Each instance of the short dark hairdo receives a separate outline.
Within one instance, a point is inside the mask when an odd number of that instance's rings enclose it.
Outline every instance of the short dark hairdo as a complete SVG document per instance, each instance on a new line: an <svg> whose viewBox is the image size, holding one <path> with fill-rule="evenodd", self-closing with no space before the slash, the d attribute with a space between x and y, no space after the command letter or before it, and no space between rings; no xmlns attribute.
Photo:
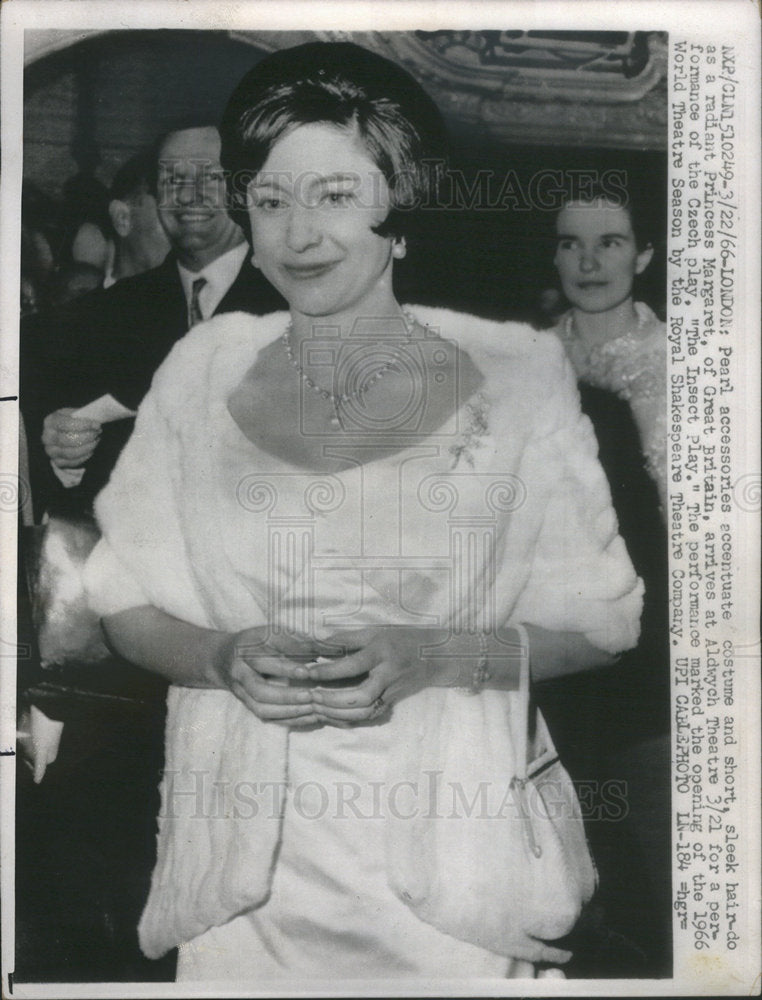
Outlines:
<svg viewBox="0 0 762 1000"><path fill-rule="evenodd" d="M634 184L612 184L595 184L580 191L568 192L563 196L561 210L571 203L590 204L599 201L604 201L625 210L629 217L638 252L642 252L649 247L657 245L659 228L653 212Z"/></svg>
<svg viewBox="0 0 762 1000"><path fill-rule="evenodd" d="M247 197L248 183L264 164L275 143L293 129L306 124L324 123L356 130L389 185L392 207L385 221L373 231L382 236L410 235L418 207L435 204L446 157L447 139L443 121L435 103L412 76L396 64L353 43L313 42L273 53L262 60L242 79L229 101L220 126L222 145L221 161L227 177L230 214L250 237Z"/></svg>

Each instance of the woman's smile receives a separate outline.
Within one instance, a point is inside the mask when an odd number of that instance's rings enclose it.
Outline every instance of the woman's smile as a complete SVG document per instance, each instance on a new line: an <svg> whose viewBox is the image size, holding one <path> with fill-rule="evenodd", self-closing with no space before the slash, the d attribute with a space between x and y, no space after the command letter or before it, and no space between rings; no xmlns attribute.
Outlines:
<svg viewBox="0 0 762 1000"><path fill-rule="evenodd" d="M332 271L342 261L338 259L323 262L292 264L286 263L281 265L282 269L291 277L299 281L305 281L320 278Z"/></svg>

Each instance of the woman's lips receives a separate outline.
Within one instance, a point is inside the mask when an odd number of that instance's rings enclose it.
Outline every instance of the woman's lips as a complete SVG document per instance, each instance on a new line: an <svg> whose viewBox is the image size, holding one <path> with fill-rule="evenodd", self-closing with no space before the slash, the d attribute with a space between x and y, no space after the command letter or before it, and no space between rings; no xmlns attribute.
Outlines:
<svg viewBox="0 0 762 1000"><path fill-rule="evenodd" d="M306 280L321 277L337 265L340 261L329 261L320 263L305 265L306 264L294 265L284 264L283 268L289 276L298 280Z"/></svg>
<svg viewBox="0 0 762 1000"><path fill-rule="evenodd" d="M589 281L585 281L577 282L577 287L578 287L584 290L601 288L605 287L609 283L605 281L595 280L591 280Z"/></svg>

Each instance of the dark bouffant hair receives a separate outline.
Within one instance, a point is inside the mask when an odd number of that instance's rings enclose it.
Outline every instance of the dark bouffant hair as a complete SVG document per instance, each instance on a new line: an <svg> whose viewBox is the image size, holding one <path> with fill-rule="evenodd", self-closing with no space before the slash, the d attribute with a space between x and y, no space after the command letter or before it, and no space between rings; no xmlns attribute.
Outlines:
<svg viewBox="0 0 762 1000"><path fill-rule="evenodd" d="M304 124L326 123L357 131L373 161L384 175L390 190L392 207L385 221L373 231L383 236L409 236L421 206L434 206L445 165L447 142L445 129L437 106L408 72L381 56L352 43L314 42L275 52L258 63L241 81L227 105L220 127L222 146L221 162L227 177L230 214L250 237L247 203L247 188L255 173L261 169L275 143L290 131Z"/></svg>
<svg viewBox="0 0 762 1000"><path fill-rule="evenodd" d="M629 216L638 253L650 246L656 246L659 241L660 228L655 217L654 199L647 201L637 186L631 182L626 188L623 182L606 184L595 183L583 191L565 192L559 211L570 203L591 204L602 200L625 210Z"/></svg>

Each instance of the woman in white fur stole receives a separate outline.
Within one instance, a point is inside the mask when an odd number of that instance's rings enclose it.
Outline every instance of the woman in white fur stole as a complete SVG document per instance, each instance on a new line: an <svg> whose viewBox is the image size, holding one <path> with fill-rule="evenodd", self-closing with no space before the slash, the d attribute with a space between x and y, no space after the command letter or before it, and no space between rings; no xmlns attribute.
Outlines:
<svg viewBox="0 0 762 1000"><path fill-rule="evenodd" d="M151 957L180 945L179 979L269 982L531 976L570 957L556 940L570 931L595 885L576 798L529 697L529 681L607 663L637 641L642 588L620 539L590 425L580 414L573 373L556 336L436 309L399 306L392 291L392 268L406 254L413 225L436 201L445 147L437 108L405 71L354 44L314 43L268 56L239 84L222 122L223 156L235 216L250 235L255 263L289 302L290 314L221 316L192 329L161 367L137 417L136 429L95 509L104 535L87 567L88 588L114 649L171 680L157 866L140 928L142 948Z"/></svg>

